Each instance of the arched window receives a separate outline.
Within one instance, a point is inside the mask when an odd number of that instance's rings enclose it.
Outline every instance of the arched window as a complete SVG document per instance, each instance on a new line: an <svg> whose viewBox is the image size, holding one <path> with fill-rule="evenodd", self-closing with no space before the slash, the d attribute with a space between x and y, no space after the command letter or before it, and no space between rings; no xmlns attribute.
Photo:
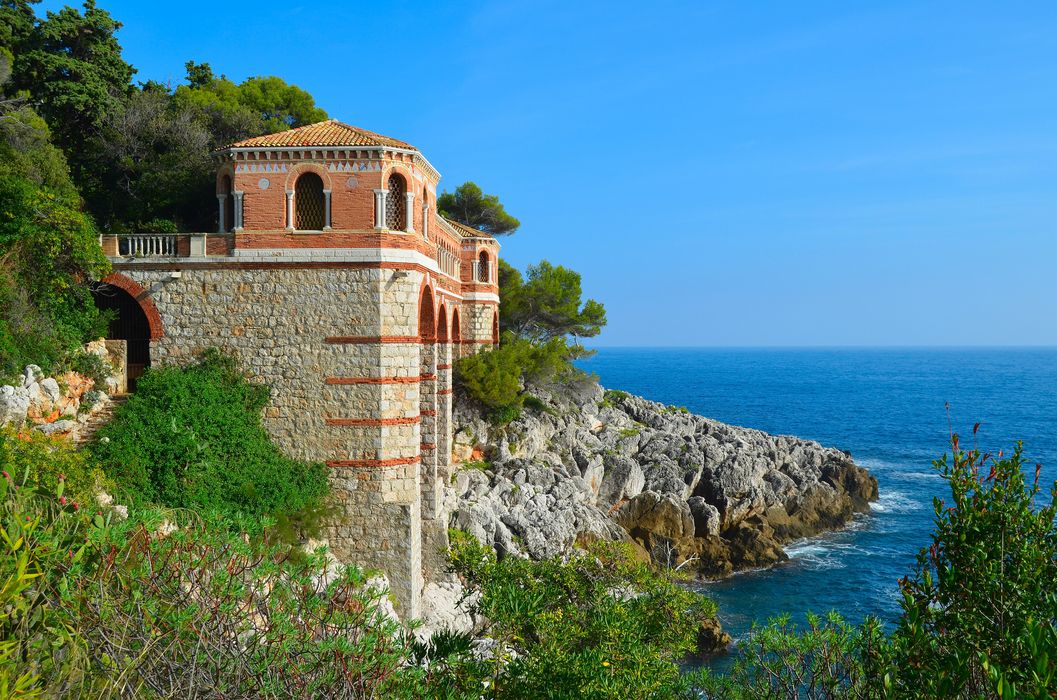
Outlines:
<svg viewBox="0 0 1057 700"><path fill-rule="evenodd" d="M477 282L488 283L490 273L489 256L486 250L479 253Z"/></svg>
<svg viewBox="0 0 1057 700"><path fill-rule="evenodd" d="M454 344L459 344L461 340L461 324L459 311L457 307L453 312L452 318L451 331L452 340Z"/></svg>
<svg viewBox="0 0 1057 700"><path fill-rule="evenodd" d="M229 232L233 230L235 226L235 199L233 192L232 180L230 175L224 175L221 181L221 189L220 194L224 195L221 214L223 218L220 224L219 228L221 232Z"/></svg>
<svg viewBox="0 0 1057 700"><path fill-rule="evenodd" d="M319 175L309 172L301 175L295 183L295 192L294 197L296 230L321 231L325 225L325 219L323 182Z"/></svg>
<svg viewBox="0 0 1057 700"><path fill-rule="evenodd" d="M387 188L388 192L386 199L386 227L391 230L406 231L406 187L403 177L395 173L389 177Z"/></svg>

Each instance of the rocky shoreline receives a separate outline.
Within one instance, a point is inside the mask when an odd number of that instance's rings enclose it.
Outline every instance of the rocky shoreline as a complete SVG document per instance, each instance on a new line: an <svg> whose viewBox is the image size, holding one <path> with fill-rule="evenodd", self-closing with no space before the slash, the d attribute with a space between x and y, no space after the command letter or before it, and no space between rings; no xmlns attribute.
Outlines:
<svg viewBox="0 0 1057 700"><path fill-rule="evenodd" d="M595 381L586 379L567 386L530 387L531 398L517 420L499 429L489 424L481 410L459 394L454 410L456 456L462 465L453 475L446 505L454 524L503 552L538 558L557 555L583 537L630 541L642 556L664 565L681 567L702 579L722 577L739 570L769 566L787 559L782 544L845 526L857 512L867 512L878 495L877 481L847 453L811 441L732 426L621 392L603 390Z"/></svg>

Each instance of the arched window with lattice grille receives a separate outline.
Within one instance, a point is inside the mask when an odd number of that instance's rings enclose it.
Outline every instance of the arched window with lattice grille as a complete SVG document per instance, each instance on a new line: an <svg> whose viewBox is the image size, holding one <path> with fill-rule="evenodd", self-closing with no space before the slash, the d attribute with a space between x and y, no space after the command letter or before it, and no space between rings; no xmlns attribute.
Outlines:
<svg viewBox="0 0 1057 700"><path fill-rule="evenodd" d="M319 175L309 172L301 175L296 182L294 198L296 230L321 231L325 225L325 202L323 182Z"/></svg>
<svg viewBox="0 0 1057 700"><path fill-rule="evenodd" d="M386 199L386 227L391 230L406 231L406 186L402 176L395 173L389 177L387 188L388 192Z"/></svg>

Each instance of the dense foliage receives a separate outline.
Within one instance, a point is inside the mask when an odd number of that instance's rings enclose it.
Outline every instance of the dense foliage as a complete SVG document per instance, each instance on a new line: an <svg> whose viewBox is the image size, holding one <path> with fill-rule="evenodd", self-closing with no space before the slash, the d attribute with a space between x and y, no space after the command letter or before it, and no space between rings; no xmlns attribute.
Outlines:
<svg viewBox="0 0 1057 700"><path fill-rule="evenodd" d="M687 693L687 679L680 675L679 662L696 647L698 623L715 616L714 603L678 584L674 579L635 560L623 546L613 543L590 543L586 552L543 561L532 561L516 557L497 558L494 550L462 532L452 532L451 568L467 584L471 610L485 621L478 633L490 640L488 654L473 653L468 643L458 644L449 636L418 652L428 660L428 697L544 698L671 698Z"/></svg>
<svg viewBox="0 0 1057 700"><path fill-rule="evenodd" d="M30 429L20 431L10 426L2 426L0 430L0 463L8 474L16 479L29 481L52 491L57 490L60 480L67 480L66 495L70 501L88 504L94 502L96 492L110 485L101 469L90 463L86 453L74 447L69 440L55 436L47 436L38 431Z"/></svg>
<svg viewBox="0 0 1057 700"><path fill-rule="evenodd" d="M508 214L496 195L485 194L479 186L472 182L465 182L452 193L442 192L437 201L437 210L442 216L491 235L507 235L516 232L520 225L519 220Z"/></svg>
<svg viewBox="0 0 1057 700"><path fill-rule="evenodd" d="M94 462L118 483L121 495L139 504L153 503L164 506L290 518L315 518L328 489L326 467L320 463L306 464L286 457L272 443L262 424L261 414L270 396L268 387L246 380L232 359L212 350L197 363L184 367L151 368L137 383L137 390L100 432L91 449Z"/></svg>
<svg viewBox="0 0 1057 700"><path fill-rule="evenodd" d="M108 264L99 247L95 225L83 213L62 152L52 144L48 126L21 97L5 98L4 88L11 57L0 48L0 376L17 375L26 364L38 364L47 371L82 344L104 332L107 319L94 306L86 282L107 273Z"/></svg>
<svg viewBox="0 0 1057 700"><path fill-rule="evenodd" d="M503 331L499 346L488 351L462 358L455 365L455 378L462 389L486 409L494 423L504 424L517 417L523 405L533 397L525 391L527 385L534 383L575 381L585 375L572 364L572 360L590 354L576 339L597 335L606 322L604 306L593 299L582 300L581 277L575 271L543 261L528 268L526 280L517 270L501 259L499 263L500 311L500 326Z"/></svg>
<svg viewBox="0 0 1057 700"><path fill-rule="evenodd" d="M708 676L702 684L708 697L759 698L1053 698L1057 686L1057 483L1050 489L1046 504L1038 504L1040 467L1034 467L1034 480L1029 483L1019 443L1011 456L983 454L977 449L962 452L957 435L952 438L953 454L934 463L950 488L951 502L936 499L934 541L920 553L915 573L901 581L903 611L892 633L884 636L877 622L870 619L854 630L835 617L822 624L814 620L807 631L797 631L784 619L755 632L741 650L744 655L728 678Z"/></svg>
<svg viewBox="0 0 1057 700"><path fill-rule="evenodd" d="M38 106L40 112L69 161L73 177L88 212L105 230L215 230L215 211L211 205L215 173L209 150L236 140L323 120L328 115L316 106L310 94L276 77L253 77L239 83L214 75L208 63L187 62L187 84L174 86L148 81L137 86L131 83L136 70L124 60L116 34L122 25L92 0L85 2L82 11L69 6L38 19L28 0L10 0L0 5L0 49L13 57L12 86Z"/></svg>
<svg viewBox="0 0 1057 700"><path fill-rule="evenodd" d="M545 260L528 267L525 277L515 268L500 260L499 280L502 303L500 307L500 326L518 336L537 342L546 342L554 338L580 338L596 336L607 323L604 305L593 299L582 300L581 274L562 266L556 266Z"/></svg>
<svg viewBox="0 0 1057 700"><path fill-rule="evenodd" d="M408 648L399 625L379 611L379 592L366 585L362 573L353 567L336 570L321 553L303 553L275 543L267 527L240 534L237 522L184 516L186 521L172 526L173 513L135 510L127 520L74 505L65 498L62 481L54 492L5 476L0 484L0 698L101 697L348 698L407 697L413 680L403 666Z"/></svg>

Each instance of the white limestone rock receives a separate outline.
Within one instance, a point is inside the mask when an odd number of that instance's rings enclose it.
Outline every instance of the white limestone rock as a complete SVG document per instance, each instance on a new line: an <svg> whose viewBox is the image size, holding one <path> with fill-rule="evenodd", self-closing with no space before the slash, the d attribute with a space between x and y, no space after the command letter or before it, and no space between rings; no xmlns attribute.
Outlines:
<svg viewBox="0 0 1057 700"><path fill-rule="evenodd" d="M581 536L634 540L651 554L661 549L681 560L694 558L701 576L722 575L736 569L766 565L783 559L782 543L842 526L877 497L877 482L846 453L810 441L727 425L686 411L619 392L606 392L594 381L581 381L568 386L532 386L528 390L545 404L546 410L525 409L518 419L498 430L487 423L483 413L457 391L453 415L456 432L456 458L474 451L491 464L489 471L463 470L454 478L454 524L500 551L540 558L564 551Z"/></svg>
<svg viewBox="0 0 1057 700"><path fill-rule="evenodd" d="M19 427L26 421L30 403L29 391L24 387L17 387L5 385L0 387L0 424L11 424Z"/></svg>

